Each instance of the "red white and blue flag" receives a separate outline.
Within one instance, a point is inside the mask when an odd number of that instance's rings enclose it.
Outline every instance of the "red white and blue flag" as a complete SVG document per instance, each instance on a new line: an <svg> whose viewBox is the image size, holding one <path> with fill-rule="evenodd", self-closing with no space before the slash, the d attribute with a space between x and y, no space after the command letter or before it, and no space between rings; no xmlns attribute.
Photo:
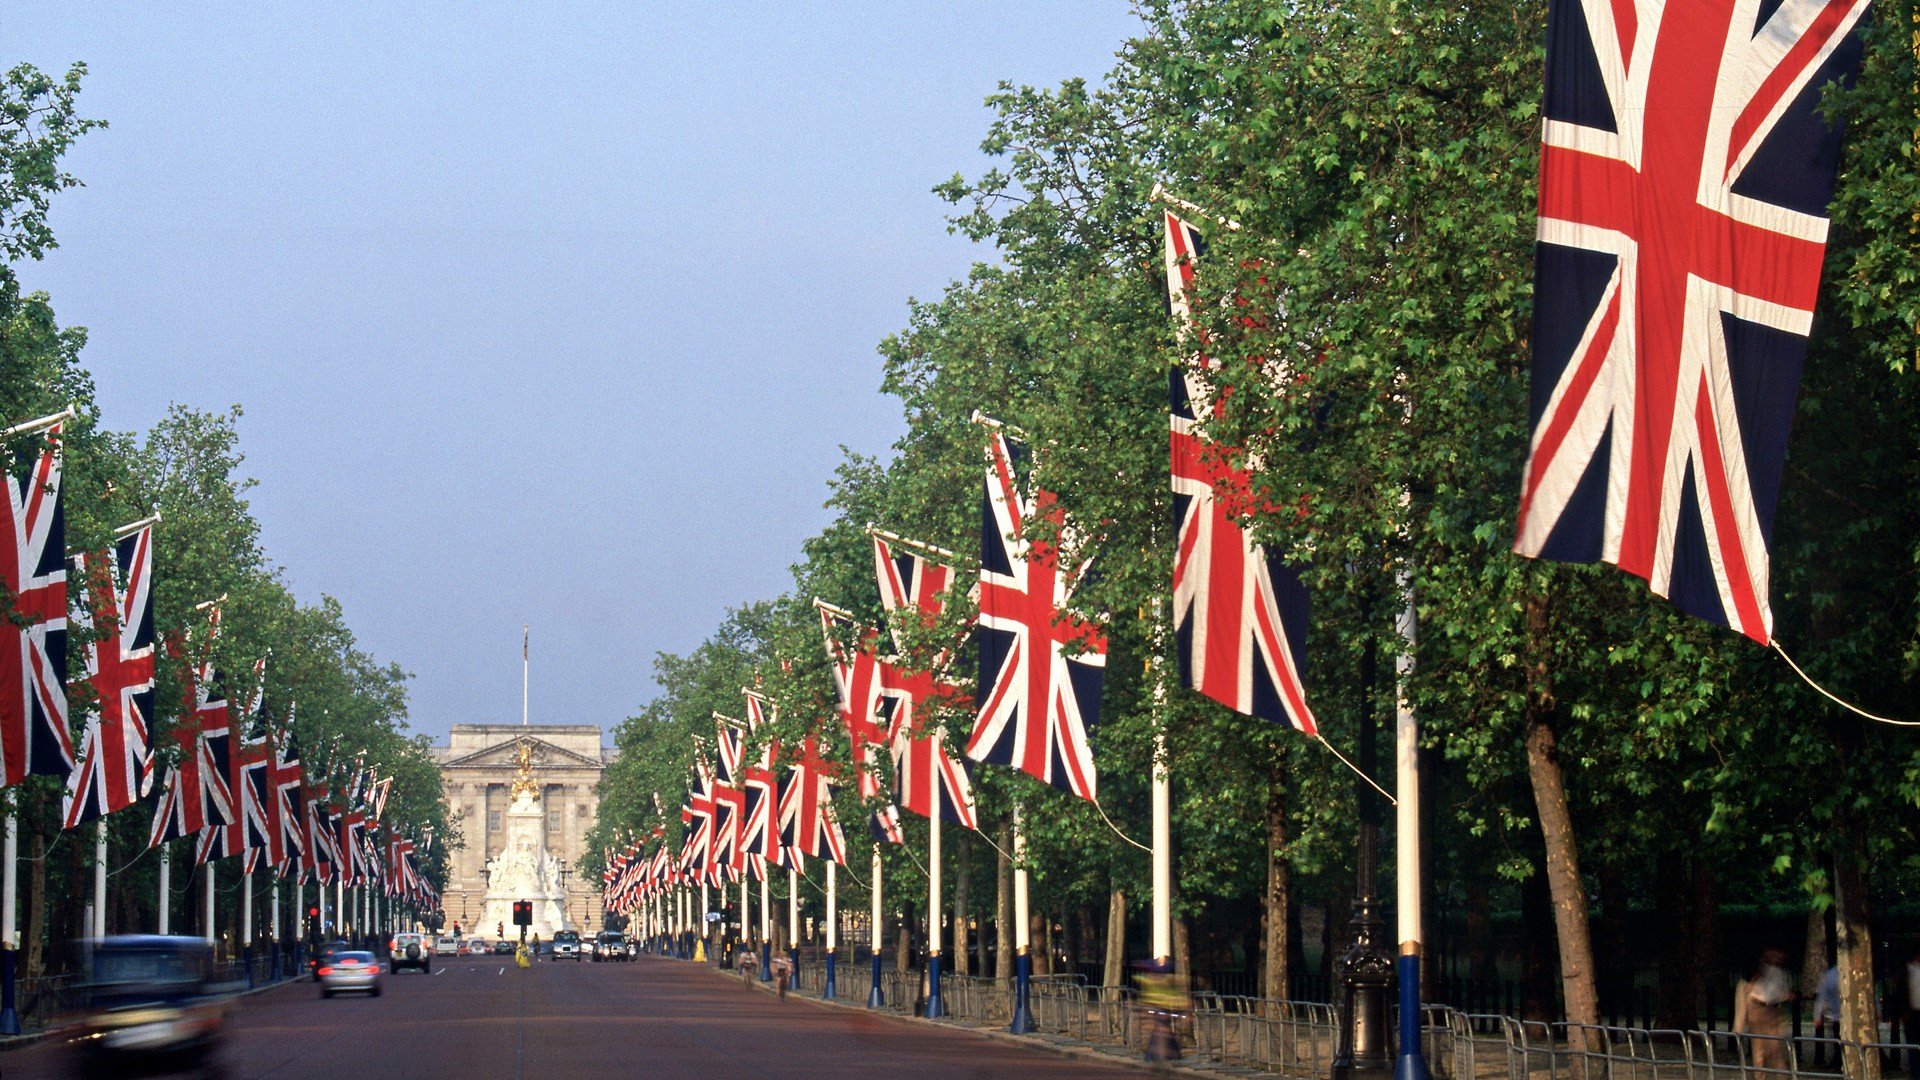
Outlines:
<svg viewBox="0 0 1920 1080"><path fill-rule="evenodd" d="M914 616L923 628L938 624L959 574L951 563L959 561L951 553L939 552L947 561L939 561L928 554L939 550L874 531L872 535L876 574L883 606L889 617L889 624L898 651L905 653L909 646L903 623L905 616ZM943 666L947 653L943 650L931 666L937 671ZM977 595L978 582L969 582L969 596Z"/></svg>
<svg viewBox="0 0 1920 1080"><path fill-rule="evenodd" d="M1771 636L1769 541L1797 388L1820 281L1839 135L1817 111L1826 84L1850 79L1860 56L1856 33L1868 0L1551 0L1539 191L1530 443L1515 548L1524 555L1573 562L1607 561L1641 578L1684 611L1767 643Z"/></svg>
<svg viewBox="0 0 1920 1080"><path fill-rule="evenodd" d="M737 874L745 866L747 853L742 846L748 808L744 787L745 757L743 733L728 720L715 713L718 726L716 744L717 769L713 789L715 812L712 854L716 863Z"/></svg>
<svg viewBox="0 0 1920 1080"><path fill-rule="evenodd" d="M1215 394L1203 374L1214 363L1197 350L1187 362L1176 366L1170 375L1171 474L1178 531L1173 577L1174 625L1182 684L1235 711L1273 722L1284 722L1309 735L1318 732L1301 679L1307 621L1307 593L1298 571L1252 540L1241 520L1254 509L1252 470L1199 430L1227 394ZM1164 214L1166 271L1170 307L1184 339L1197 345L1203 336L1192 321L1191 288L1205 241L1189 223L1170 212Z"/></svg>
<svg viewBox="0 0 1920 1080"><path fill-rule="evenodd" d="M64 826L70 828L135 804L150 793L152 785L152 730L155 654L152 580L152 525L145 525L120 538L109 551L74 557L74 571L83 580L96 639L88 650L87 673L95 701L84 729L77 768L68 777L64 801Z"/></svg>
<svg viewBox="0 0 1920 1080"><path fill-rule="evenodd" d="M875 749L889 745L887 726L882 713L881 665L874 648L877 635L872 629L858 626L851 614L816 599L837 694L839 717L848 733L857 794L864 800L878 796L883 788Z"/></svg>
<svg viewBox="0 0 1920 1080"><path fill-rule="evenodd" d="M25 425L39 428L35 452L20 455L27 468L23 473L6 470L5 530L0 542L0 587L6 598L4 629L0 629L0 786L14 786L32 775L70 776L76 764L69 731L66 683L67 578L62 497L61 423Z"/></svg>
<svg viewBox="0 0 1920 1080"><path fill-rule="evenodd" d="M1025 453L1003 430L993 427L987 447L977 634L980 648L977 718L966 752L974 761L1010 766L1086 799L1096 798L1096 772L1089 738L1097 722L1107 643L1100 627L1066 610L1086 567L1061 568L1055 543L1027 538L1028 523L1041 519L1067 535L1064 517L1051 492L1039 488L1032 499L1022 495L1016 473Z"/></svg>
<svg viewBox="0 0 1920 1080"><path fill-rule="evenodd" d="M777 711L771 702L758 692L745 690L749 735L757 738L760 744L758 754L745 767L742 777L746 800L745 816L740 835L740 848L748 854L763 857L777 866L786 865L776 821L779 802L779 780L773 764L779 752L778 742L763 734L761 729L777 720Z"/></svg>
<svg viewBox="0 0 1920 1080"><path fill-rule="evenodd" d="M703 756L697 755L693 778L689 786L688 797L682 809L682 820L685 827L679 865L681 872L699 881L711 878L716 805L712 791L713 779Z"/></svg>
<svg viewBox="0 0 1920 1080"><path fill-rule="evenodd" d="M873 814L870 823L872 834L875 841L890 844L904 844L905 839L899 816L899 808L894 805L889 805Z"/></svg>
<svg viewBox="0 0 1920 1080"><path fill-rule="evenodd" d="M833 813L831 776L832 767L821 754L818 738L810 737L803 741L798 759L794 761L782 783L780 793L780 831L782 844L793 852L842 864L846 861L845 838Z"/></svg>
<svg viewBox="0 0 1920 1080"><path fill-rule="evenodd" d="M210 609L207 640L200 648L201 657L183 664L184 691L183 712L172 732L178 755L177 763L169 769L159 789L149 846L194 835L213 825L229 824L236 819L237 794L230 788L228 774L230 714L220 675L210 659L220 624L220 609L216 606ZM184 658L188 648L169 638L169 654L177 659Z"/></svg>

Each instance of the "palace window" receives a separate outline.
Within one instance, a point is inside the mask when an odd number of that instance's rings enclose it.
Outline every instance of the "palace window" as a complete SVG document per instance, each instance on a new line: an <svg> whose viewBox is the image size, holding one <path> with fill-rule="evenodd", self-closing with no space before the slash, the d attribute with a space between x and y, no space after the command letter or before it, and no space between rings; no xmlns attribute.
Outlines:
<svg viewBox="0 0 1920 1080"><path fill-rule="evenodd" d="M561 816L559 810L555 809L548 811L547 818L547 829L550 834L556 834L560 831L561 825Z"/></svg>
<svg viewBox="0 0 1920 1080"><path fill-rule="evenodd" d="M488 829L493 832L497 832L501 830L502 824L502 811L494 810L489 812Z"/></svg>

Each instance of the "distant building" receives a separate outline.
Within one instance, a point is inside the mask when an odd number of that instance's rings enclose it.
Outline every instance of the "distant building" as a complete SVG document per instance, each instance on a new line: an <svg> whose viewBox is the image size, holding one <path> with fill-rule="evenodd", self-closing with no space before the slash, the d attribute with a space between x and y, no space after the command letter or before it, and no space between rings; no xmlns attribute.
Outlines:
<svg viewBox="0 0 1920 1080"><path fill-rule="evenodd" d="M599 880L589 880L578 870L587 834L597 819L597 784L613 752L602 749L600 727L592 725L457 724L453 726L448 745L433 748L453 819L463 835L463 845L451 852L449 881L443 892L443 908L450 928L457 921L464 932L476 932L490 939L498 935L497 926L474 926L485 910L486 866L502 849L505 840L504 817L516 771L515 756L520 739L531 742L533 765L546 814L547 848L564 863L567 913L573 924L592 931L602 927Z"/></svg>

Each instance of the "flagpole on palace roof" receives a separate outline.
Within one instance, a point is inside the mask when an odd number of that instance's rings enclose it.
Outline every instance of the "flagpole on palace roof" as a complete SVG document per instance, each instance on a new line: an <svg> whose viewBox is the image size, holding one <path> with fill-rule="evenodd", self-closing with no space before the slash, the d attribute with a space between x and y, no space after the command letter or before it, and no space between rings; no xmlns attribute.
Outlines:
<svg viewBox="0 0 1920 1080"><path fill-rule="evenodd" d="M529 722L528 699L529 676L530 634L530 625L523 623L523 683L522 706L522 726L528 726Z"/></svg>

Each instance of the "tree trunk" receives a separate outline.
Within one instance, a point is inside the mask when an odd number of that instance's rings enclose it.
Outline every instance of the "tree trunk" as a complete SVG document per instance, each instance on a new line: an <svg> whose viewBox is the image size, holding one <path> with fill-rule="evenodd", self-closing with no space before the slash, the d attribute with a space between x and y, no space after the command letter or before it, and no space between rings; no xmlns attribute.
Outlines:
<svg viewBox="0 0 1920 1080"><path fill-rule="evenodd" d="M1691 980L1696 992L1692 1002L1694 1014L1686 1026L1693 1027L1702 1015L1710 1019L1718 1012L1728 991L1725 967L1721 960L1718 937L1717 878L1710 861L1697 855L1691 862L1692 870L1689 899L1690 915Z"/></svg>
<svg viewBox="0 0 1920 1080"><path fill-rule="evenodd" d="M1102 986L1107 987L1120 987L1124 975L1124 962L1126 919L1126 898L1123 890L1111 889L1107 921Z"/></svg>
<svg viewBox="0 0 1920 1080"><path fill-rule="evenodd" d="M896 955L896 970L903 973L910 969L910 955L912 947L913 910L911 905L903 905L902 916L898 925Z"/></svg>
<svg viewBox="0 0 1920 1080"><path fill-rule="evenodd" d="M1526 711L1526 744L1529 772L1545 843L1547 882L1551 893L1559 947L1560 972L1567 1019L1576 1024L1596 1025L1599 1021L1587 898L1580 872L1576 842L1557 752L1557 735L1554 728L1557 710L1546 653L1548 618L1545 596L1533 595L1526 600L1526 625L1531 656ZM1584 1034L1575 1042L1584 1047Z"/></svg>
<svg viewBox="0 0 1920 1080"><path fill-rule="evenodd" d="M1184 917L1177 917L1173 920L1172 933L1174 954L1173 959L1175 972L1186 977L1191 981L1193 974L1189 920Z"/></svg>
<svg viewBox="0 0 1920 1080"><path fill-rule="evenodd" d="M1032 973L1036 975L1051 975L1053 966L1053 939L1050 918L1036 912L1030 915L1031 922L1030 935L1030 954L1032 961Z"/></svg>
<svg viewBox="0 0 1920 1080"><path fill-rule="evenodd" d="M1011 828L1002 829L997 862L995 935L996 939L995 978L1004 982L1012 979L1015 947L1012 908L1012 865L1007 853L1012 845Z"/></svg>
<svg viewBox="0 0 1920 1080"><path fill-rule="evenodd" d="M1805 927L1805 938L1800 984L1803 997L1811 1002L1818 991L1819 984L1830 964L1827 942L1826 923L1826 911L1816 905L1809 905Z"/></svg>
<svg viewBox="0 0 1920 1080"><path fill-rule="evenodd" d="M1262 996L1273 1003L1288 998L1290 947L1289 931L1290 885L1289 866L1283 853L1288 841L1283 787L1277 766L1269 788L1267 815L1267 871L1264 901L1264 922Z"/></svg>
<svg viewBox="0 0 1920 1080"><path fill-rule="evenodd" d="M35 814L34 823L28 846L32 861L29 873L26 930L25 971L26 977L38 977L43 973L45 960L43 946L46 935L46 840ZM39 799L33 799L30 804L36 811L39 807ZM28 817L23 814L22 821Z"/></svg>
<svg viewBox="0 0 1920 1080"><path fill-rule="evenodd" d="M1840 1036L1843 1041L1843 1072L1851 1080L1879 1080L1881 1073L1880 1053L1870 1050L1864 1053L1848 1044L1879 1042L1878 1011L1874 985L1873 944L1868 915L1865 827L1849 812L1837 822L1833 856L1840 1001Z"/></svg>
<svg viewBox="0 0 1920 1080"><path fill-rule="evenodd" d="M969 832L962 831L956 844L957 856L954 869L955 875L953 902L954 927L952 933L952 973L957 976L967 976L970 972L969 930L970 914L970 851Z"/></svg>

